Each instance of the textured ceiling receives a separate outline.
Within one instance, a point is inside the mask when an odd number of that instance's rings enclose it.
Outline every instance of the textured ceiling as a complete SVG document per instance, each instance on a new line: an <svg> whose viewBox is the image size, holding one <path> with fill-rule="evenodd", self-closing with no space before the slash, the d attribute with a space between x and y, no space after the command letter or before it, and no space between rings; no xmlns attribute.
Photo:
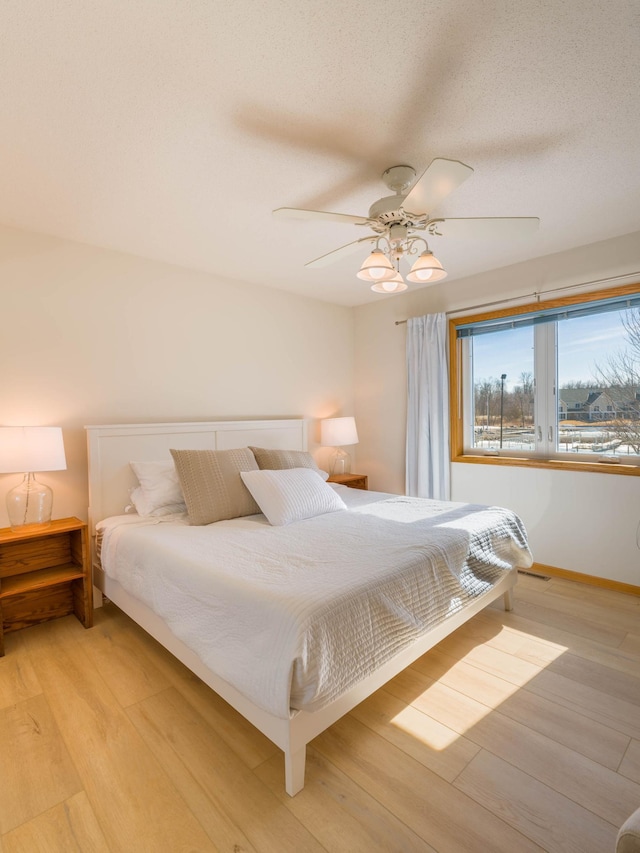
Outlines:
<svg viewBox="0 0 640 853"><path fill-rule="evenodd" d="M503 2L468 0L408 0L400 5L378 0L235 0L4 0L0 6L0 223L111 248L350 306L380 298L354 276L368 248L322 270L305 270L304 263L369 232L350 224L275 220L270 211L281 206L308 207L362 215L376 199L389 193L379 177L391 165L408 162L420 174L435 156L461 160L476 171L435 213L447 216L540 216L540 233L514 243L431 238L430 246L455 278L640 229L640 3L635 0L562 0Z"/></svg>

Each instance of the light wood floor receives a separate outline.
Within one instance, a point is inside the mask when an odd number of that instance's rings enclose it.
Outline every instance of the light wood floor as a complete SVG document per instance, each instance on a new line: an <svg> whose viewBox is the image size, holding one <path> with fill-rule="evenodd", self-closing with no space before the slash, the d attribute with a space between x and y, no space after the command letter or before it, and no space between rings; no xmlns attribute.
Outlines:
<svg viewBox="0 0 640 853"><path fill-rule="evenodd" d="M85 631L73 616L7 636L7 656L0 660L0 851L7 853L230 851L349 851L472 851L478 853L501 851L613 851L618 826L640 805L640 599L561 580L546 581L522 575L512 614L493 607L483 612L317 738L308 749L306 789L293 799L283 794L283 755L111 604L96 613L96 627Z"/></svg>

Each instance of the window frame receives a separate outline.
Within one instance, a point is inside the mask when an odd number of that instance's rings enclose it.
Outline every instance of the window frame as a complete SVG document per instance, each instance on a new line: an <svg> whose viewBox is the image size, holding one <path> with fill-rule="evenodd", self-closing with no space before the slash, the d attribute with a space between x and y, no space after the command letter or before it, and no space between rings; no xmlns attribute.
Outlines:
<svg viewBox="0 0 640 853"><path fill-rule="evenodd" d="M526 314L537 313L552 309L583 304L630 295L640 295L640 281L632 284L582 293L549 300L526 304L479 314L467 314L449 319L449 355L450 413L450 442L452 462L593 472L623 475L640 476L640 463L598 461L591 457L578 460L553 457L509 455L505 453L495 454L476 453L465 449L465 437L464 406L465 394L469 394L470 370L463 370L462 357L462 340L457 335L457 326Z"/></svg>

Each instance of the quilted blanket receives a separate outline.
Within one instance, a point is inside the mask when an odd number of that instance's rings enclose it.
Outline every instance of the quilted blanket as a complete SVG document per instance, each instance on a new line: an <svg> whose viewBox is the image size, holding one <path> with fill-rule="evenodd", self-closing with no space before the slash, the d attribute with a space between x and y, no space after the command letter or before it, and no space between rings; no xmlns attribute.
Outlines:
<svg viewBox="0 0 640 853"><path fill-rule="evenodd" d="M262 514L194 528L181 517L161 521L121 515L101 522L101 560L104 571L158 614L176 635L199 656L208 667L259 706L279 717L288 717L292 709L316 710L327 704L438 623L465 606L515 566L529 567L532 559L522 521L507 509L358 491L336 486L348 508L281 527L271 527Z"/></svg>

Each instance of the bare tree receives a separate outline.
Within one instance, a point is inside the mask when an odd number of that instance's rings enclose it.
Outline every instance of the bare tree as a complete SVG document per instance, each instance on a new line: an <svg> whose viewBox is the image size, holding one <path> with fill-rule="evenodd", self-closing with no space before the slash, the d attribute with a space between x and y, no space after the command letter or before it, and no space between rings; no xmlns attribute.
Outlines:
<svg viewBox="0 0 640 853"><path fill-rule="evenodd" d="M475 383L475 409L476 425L489 427L493 405L492 407L495 391L495 380L491 379L484 379Z"/></svg>
<svg viewBox="0 0 640 853"><path fill-rule="evenodd" d="M579 390L584 389L589 391L596 390L597 383L596 379L586 380L577 379L579 380L571 380L563 382L560 389Z"/></svg>
<svg viewBox="0 0 640 853"><path fill-rule="evenodd" d="M476 425L480 426L489 427L492 422L495 423L499 418L499 413L501 380L492 377L477 381L474 386L475 406L475 417Z"/></svg>
<svg viewBox="0 0 640 853"><path fill-rule="evenodd" d="M611 400L614 408L611 430L622 445L629 445L635 454L640 454L640 307L626 310L621 319L625 337L625 347L607 358L603 364L595 364L595 374L602 389Z"/></svg>
<svg viewBox="0 0 640 853"><path fill-rule="evenodd" d="M533 420L533 412L534 392L533 375L529 372L522 372L520 375L520 384L515 386L512 393L512 397L515 410L523 428L528 424L531 424Z"/></svg>

